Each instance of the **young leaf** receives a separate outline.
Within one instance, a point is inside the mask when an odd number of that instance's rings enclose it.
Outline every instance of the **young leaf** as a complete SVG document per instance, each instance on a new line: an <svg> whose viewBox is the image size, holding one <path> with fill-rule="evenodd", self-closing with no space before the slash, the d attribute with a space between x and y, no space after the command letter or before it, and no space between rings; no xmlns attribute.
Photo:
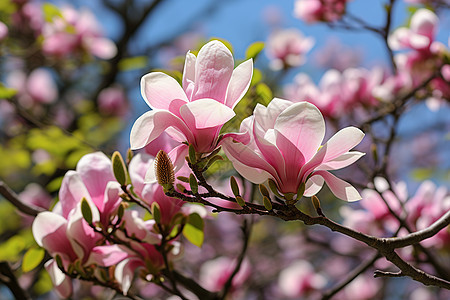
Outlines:
<svg viewBox="0 0 450 300"><path fill-rule="evenodd" d="M192 213L194 214L189 215L188 220L186 224L183 229L183 235L193 244L199 247L201 247L203 243L204 239L204 222L202 218L196 213Z"/></svg>
<svg viewBox="0 0 450 300"><path fill-rule="evenodd" d="M197 194L198 192L198 183L194 175L192 174L190 174L189 181L191 190L193 194Z"/></svg>
<svg viewBox="0 0 450 300"><path fill-rule="evenodd" d="M249 58L255 59L258 55L264 48L264 42L258 41L253 43L246 49L246 59L251 59Z"/></svg>
<svg viewBox="0 0 450 300"><path fill-rule="evenodd" d="M123 159L121 155L118 151L115 151L112 156L112 163L114 175L117 181L124 187L127 183L127 173L125 164Z"/></svg>
<svg viewBox="0 0 450 300"><path fill-rule="evenodd" d="M30 271L34 269L40 264L43 259L45 254L45 250L41 248L30 248L25 254L23 258L22 265L22 271L25 273Z"/></svg>
<svg viewBox="0 0 450 300"><path fill-rule="evenodd" d="M159 224L161 221L161 216L160 207L158 203L157 202L153 202L151 206L151 209L153 217L155 221L155 222Z"/></svg>
<svg viewBox="0 0 450 300"><path fill-rule="evenodd" d="M240 194L239 187L235 178L233 177L235 176L231 176L230 181L231 188L234 195L235 196L239 196Z"/></svg>
<svg viewBox="0 0 450 300"><path fill-rule="evenodd" d="M85 197L81 201L81 210L83 218L85 219L88 224L91 224L92 222L92 212L90 207Z"/></svg>

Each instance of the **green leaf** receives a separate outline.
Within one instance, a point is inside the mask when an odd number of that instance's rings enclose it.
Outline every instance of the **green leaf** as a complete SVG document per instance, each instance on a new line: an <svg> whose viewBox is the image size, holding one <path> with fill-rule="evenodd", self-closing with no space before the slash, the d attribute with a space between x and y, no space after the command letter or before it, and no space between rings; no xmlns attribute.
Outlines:
<svg viewBox="0 0 450 300"><path fill-rule="evenodd" d="M190 242L198 247L201 247L203 243L204 239L204 222L202 218L196 213L192 213L194 214L189 215L187 222L183 229L183 234L188 240Z"/></svg>
<svg viewBox="0 0 450 300"><path fill-rule="evenodd" d="M273 95L271 90L267 85L263 83L259 83L256 87L256 92L261 99L261 103L264 105L266 105L273 99Z"/></svg>
<svg viewBox="0 0 450 300"><path fill-rule="evenodd" d="M189 144L189 159L191 164L195 164L197 160L196 159L196 152L193 145L191 144Z"/></svg>
<svg viewBox="0 0 450 300"><path fill-rule="evenodd" d="M46 189L50 192L55 192L59 190L61 186L63 178L65 177L61 176L54 179L47 184Z"/></svg>
<svg viewBox="0 0 450 300"><path fill-rule="evenodd" d="M253 43L246 49L246 59L251 59L249 58L255 59L264 48L265 46L264 42L258 41Z"/></svg>
<svg viewBox="0 0 450 300"><path fill-rule="evenodd" d="M122 71L126 71L139 69L144 68L147 66L148 62L148 57L144 56L136 56L134 57L130 57L121 59L118 64L119 70Z"/></svg>
<svg viewBox="0 0 450 300"><path fill-rule="evenodd" d="M268 211L272 210L272 204L269 198L265 196L263 196L263 202L264 206Z"/></svg>
<svg viewBox="0 0 450 300"><path fill-rule="evenodd" d="M234 195L235 196L239 196L240 194L239 187L235 178L233 177L235 176L231 176L230 181L231 188Z"/></svg>
<svg viewBox="0 0 450 300"><path fill-rule="evenodd" d="M10 88L5 87L4 85L0 83L0 98L7 99L13 97L17 92L17 90Z"/></svg>
<svg viewBox="0 0 450 300"><path fill-rule="evenodd" d="M160 207L158 203L157 202L153 202L151 206L151 209L153 217L154 221L159 224L161 221L161 216Z"/></svg>
<svg viewBox="0 0 450 300"><path fill-rule="evenodd" d="M198 184L197 180L193 174L190 174L189 181L191 190L193 194L197 194L198 192Z"/></svg>
<svg viewBox="0 0 450 300"><path fill-rule="evenodd" d="M64 18L60 10L56 5L46 2L47 3L43 3L42 7L44 16L46 22L53 22L53 20L55 17L59 17L63 19L65 19Z"/></svg>
<svg viewBox="0 0 450 300"><path fill-rule="evenodd" d="M25 254L23 258L22 265L22 271L26 273L36 268L41 262L44 258L45 252L45 250L41 248L30 248Z"/></svg>
<svg viewBox="0 0 450 300"><path fill-rule="evenodd" d="M83 218L85 219L88 224L91 224L92 222L92 212L90 207L85 197L81 201L81 210Z"/></svg>
<svg viewBox="0 0 450 300"><path fill-rule="evenodd" d="M127 172L125 164L123 159L121 155L118 151L115 151L112 156L112 164L114 175L117 181L124 187L127 183Z"/></svg>

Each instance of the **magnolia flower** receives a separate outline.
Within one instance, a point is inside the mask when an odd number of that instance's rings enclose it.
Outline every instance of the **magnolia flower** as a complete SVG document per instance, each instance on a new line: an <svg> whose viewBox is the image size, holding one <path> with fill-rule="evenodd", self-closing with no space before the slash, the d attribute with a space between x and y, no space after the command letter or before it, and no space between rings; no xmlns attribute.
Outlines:
<svg viewBox="0 0 450 300"><path fill-rule="evenodd" d="M223 142L223 148L227 156L232 162L236 170L245 178L254 183L258 184L270 179L276 183L279 192L283 194L287 200L291 200L295 193L298 198L302 196L300 191L305 187L304 196L311 196L317 193L322 187L325 181L334 195L341 199L348 201L355 201L362 198L354 187L327 171L340 169L351 164L360 158L364 153L349 150L361 142L364 135L360 130L354 127L347 127L336 133L328 142L321 146L325 133L325 122L317 107L307 102L293 103L289 101L275 98L265 107L259 104L255 108L254 115L244 120L241 126L241 132L246 132L251 140L248 144L238 143L229 138Z"/></svg>
<svg viewBox="0 0 450 300"><path fill-rule="evenodd" d="M431 11L425 8L417 10L412 17L409 28L405 27L401 27L395 30L388 38L389 46L394 50L398 50L407 48L422 51L428 51L432 45L437 31L439 18Z"/></svg>
<svg viewBox="0 0 450 300"><path fill-rule="evenodd" d="M219 140L219 132L223 125L235 115L233 109L246 92L250 84L253 70L252 60L247 60L234 69L234 61L231 53L220 41L211 41L201 48L197 57L188 51L186 58L181 87L174 78L160 72L153 72L141 77L141 92L143 97L152 110L145 113L136 120L131 131L130 141L132 150L142 148L154 140L164 132L180 143L169 155L177 170L184 163L187 147L183 142L191 143L198 153L207 153L212 151L217 147Z"/></svg>
<svg viewBox="0 0 450 300"><path fill-rule="evenodd" d="M279 70L288 67L296 67L305 64L305 54L314 46L314 39L310 37L304 37L300 31L294 28L290 29L280 30L275 32L270 35L266 44L267 54L272 60L270 66L275 70Z"/></svg>
<svg viewBox="0 0 450 300"><path fill-rule="evenodd" d="M345 12L346 4L349 0L296 0L294 10L294 15L300 19L308 23L312 23L320 21L331 22L339 20Z"/></svg>
<svg viewBox="0 0 450 300"><path fill-rule="evenodd" d="M313 292L325 287L327 280L324 276L315 272L311 264L304 260L300 260L293 263L288 267L282 270L279 275L278 280L278 285L282 294L290 298L295 298L308 296Z"/></svg>
<svg viewBox="0 0 450 300"><path fill-rule="evenodd" d="M8 35L8 28L4 23L0 21L0 42L4 40Z"/></svg>
<svg viewBox="0 0 450 300"><path fill-rule="evenodd" d="M65 270L76 261L80 261L82 265L98 264L104 266L110 266L124 259L128 254L115 245L107 246L97 246L102 237L91 228L84 219L81 209L83 197L91 209L93 222L101 222L104 226L108 225L111 217L117 210L120 203L119 191L120 185L114 180L111 161L102 153L98 152L86 155L78 162L76 171L68 171L64 177L59 194L60 201L52 212L43 212L37 215L32 226L33 235L38 245L46 249L52 257L59 256ZM52 260L46 267L59 294L65 298L71 293L71 286L67 281L64 274Z"/></svg>

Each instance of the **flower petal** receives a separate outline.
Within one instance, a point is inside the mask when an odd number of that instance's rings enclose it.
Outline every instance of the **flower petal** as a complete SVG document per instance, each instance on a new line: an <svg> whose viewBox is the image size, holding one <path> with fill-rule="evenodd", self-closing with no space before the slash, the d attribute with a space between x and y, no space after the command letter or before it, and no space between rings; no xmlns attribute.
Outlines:
<svg viewBox="0 0 450 300"><path fill-rule="evenodd" d="M56 261L52 259L47 261L45 265L46 270L49 274L56 291L59 297L63 299L69 299L73 291L71 279L62 272L57 265Z"/></svg>
<svg viewBox="0 0 450 300"><path fill-rule="evenodd" d="M130 143L133 150L142 148L154 140L169 127L173 127L185 136L188 141L192 135L189 129L183 121L172 113L162 110L154 110L145 113L136 120L132 128L130 135Z"/></svg>
<svg viewBox="0 0 450 300"><path fill-rule="evenodd" d="M227 139L222 145L224 151L226 155L232 162L236 170L243 176L250 181L254 183L261 183L268 178L268 173L278 180L279 180L278 176L274 168L269 164L262 158L252 149L244 145L239 143L235 143Z"/></svg>
<svg viewBox="0 0 450 300"><path fill-rule="evenodd" d="M265 107L261 104L257 104L254 110L254 117L256 122L266 131L274 128L276 120L280 113L293 104L293 102L286 100L278 98L273 98L275 99L271 100L267 107Z"/></svg>
<svg viewBox="0 0 450 300"><path fill-rule="evenodd" d="M253 71L253 63L252 58L240 64L240 65L235 68L232 74L227 90L226 96L225 105L233 109L246 93L250 85L252 77Z"/></svg>
<svg viewBox="0 0 450 300"><path fill-rule="evenodd" d="M93 248L91 252L88 260L86 265L96 264L100 266L107 267L114 265L122 261L130 255L126 250L127 248L122 245L107 245L105 246L97 246Z"/></svg>
<svg viewBox="0 0 450 300"><path fill-rule="evenodd" d="M197 129L210 128L223 125L228 121L236 115L233 110L225 105L213 99L202 99L192 102L188 103L180 108L180 114L189 127L192 122L195 122L195 128Z"/></svg>
<svg viewBox="0 0 450 300"><path fill-rule="evenodd" d="M142 96L148 105L153 109L162 109L169 110L169 107L172 101L178 99L188 102L188 99L183 89L177 81L172 77L166 74L159 72L154 72L144 75L141 79L141 92Z"/></svg>
<svg viewBox="0 0 450 300"><path fill-rule="evenodd" d="M186 55L186 56L183 73L182 81L182 85L188 99L192 99L192 94L194 90L195 86L195 69L196 59L197 59L195 55L189 52Z"/></svg>
<svg viewBox="0 0 450 300"><path fill-rule="evenodd" d="M234 67L234 61L231 53L225 45L219 41L215 40L203 46L200 50L197 57L195 71L195 88L192 100L207 98L212 98L224 104L225 100L227 89Z"/></svg>
<svg viewBox="0 0 450 300"><path fill-rule="evenodd" d="M84 156L80 159L77 165L76 170L87 189L90 196L95 205L100 209L102 208L103 204L103 199L105 191L107 184L111 181L116 181L113 173L111 160L102 152L94 152L96 153L91 153Z"/></svg>
<svg viewBox="0 0 450 300"><path fill-rule="evenodd" d="M356 201L362 199L358 191L351 185L347 182L340 179L330 173L326 171L317 171L313 174L322 176L330 189L335 196L345 201L350 201L348 202Z"/></svg>
<svg viewBox="0 0 450 300"><path fill-rule="evenodd" d="M83 198L83 197L90 200L91 198L88 191L79 174L75 171L69 170L65 175L63 179L59 193L59 197L61 205L62 213L63 217L67 218L71 210L73 210L77 205Z"/></svg>
<svg viewBox="0 0 450 300"><path fill-rule="evenodd" d="M305 191L303 196L308 197L310 197L318 193L321 189L323 187L324 181L323 177L322 177L318 175L314 175L310 177L310 179L306 182L305 187Z"/></svg>
<svg viewBox="0 0 450 300"><path fill-rule="evenodd" d="M306 161L313 157L319 148L324 137L325 133L325 123L321 113L313 104L306 102L298 102L300 103L295 103L283 111L276 120L274 128L282 134L295 145L302 153Z"/></svg>
<svg viewBox="0 0 450 300"><path fill-rule="evenodd" d="M334 159L321 164L320 166L315 169L318 170L335 170L343 168L353 163L366 154L361 152L356 151L352 151L343 154L338 157Z"/></svg>

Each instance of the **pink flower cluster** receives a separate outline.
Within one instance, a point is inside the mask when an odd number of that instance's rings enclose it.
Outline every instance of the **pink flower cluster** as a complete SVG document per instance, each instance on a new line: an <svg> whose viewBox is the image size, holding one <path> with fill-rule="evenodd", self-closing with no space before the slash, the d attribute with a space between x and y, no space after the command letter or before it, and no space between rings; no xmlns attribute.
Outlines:
<svg viewBox="0 0 450 300"><path fill-rule="evenodd" d="M345 13L346 9L346 5L349 0L296 0L294 10L294 15L300 19L308 23L312 23L321 21L328 22L333 22L339 20Z"/></svg>
<svg viewBox="0 0 450 300"><path fill-rule="evenodd" d="M65 56L80 51L85 51L103 59L108 59L114 57L117 51L115 44L110 40L103 37L99 26L95 17L90 11L86 10L77 11L71 7L67 6L61 9L62 18L56 17L49 23L45 23L42 32L44 39L42 46L44 53L57 56Z"/></svg>
<svg viewBox="0 0 450 300"><path fill-rule="evenodd" d="M307 74L303 73L299 73L294 79L293 83L285 87L284 93L286 98L292 101L307 101L316 105L325 116L333 118L339 118L355 110L355 107L362 106L370 107L379 105L379 101L373 91L379 86L384 83L386 79L386 75L383 69L377 68L370 70L362 68L348 68L342 72L332 69L327 71L322 77L318 85L315 85Z"/></svg>
<svg viewBox="0 0 450 300"><path fill-rule="evenodd" d="M117 282L125 294L129 289L138 268L145 277L157 273L164 265L163 257L156 247L161 241L160 231L155 231L155 220L144 221L137 210L124 210L121 197L122 192L120 184L114 178L111 160L102 153L98 152L86 155L80 160L75 171L68 171L64 177L59 194L60 201L51 212L42 212L35 218L32 229L36 242L54 258L46 263L46 268L51 277L57 292L63 299L68 297L73 293L71 281L68 275L93 276L102 281L98 269L107 269L114 265L114 278L109 279ZM136 193L142 196L143 201L150 205L154 202L159 204L161 215L161 228L172 231L172 218L181 211L182 202L165 195L159 186L143 184L143 173L152 159L139 154L130 163L129 171ZM171 241L172 249L169 255L170 259L179 254L179 242ZM91 213L91 224L86 221L83 203L87 203Z"/></svg>
<svg viewBox="0 0 450 300"><path fill-rule="evenodd" d="M450 50L445 45L435 39L438 28L439 19L435 13L427 9L422 8L416 11L412 17L409 27L401 27L395 30L389 37L388 41L390 47L394 50L411 50L405 53L399 53L394 57L398 67L398 73L388 80L387 95L400 86L415 87L421 83L434 73L441 72L443 79L439 78L433 79L430 84L431 96L428 102L430 108L438 108L440 101L449 100L450 90L448 83L450 79L450 66L444 63L444 56L448 56Z"/></svg>
<svg viewBox="0 0 450 300"><path fill-rule="evenodd" d="M271 34L267 40L266 47L267 55L271 58L270 67L274 70L278 70L285 69L289 67L297 67L303 65L305 62L305 54L314 46L314 39L310 37L304 37L300 31L294 28L289 29L279 30Z"/></svg>

